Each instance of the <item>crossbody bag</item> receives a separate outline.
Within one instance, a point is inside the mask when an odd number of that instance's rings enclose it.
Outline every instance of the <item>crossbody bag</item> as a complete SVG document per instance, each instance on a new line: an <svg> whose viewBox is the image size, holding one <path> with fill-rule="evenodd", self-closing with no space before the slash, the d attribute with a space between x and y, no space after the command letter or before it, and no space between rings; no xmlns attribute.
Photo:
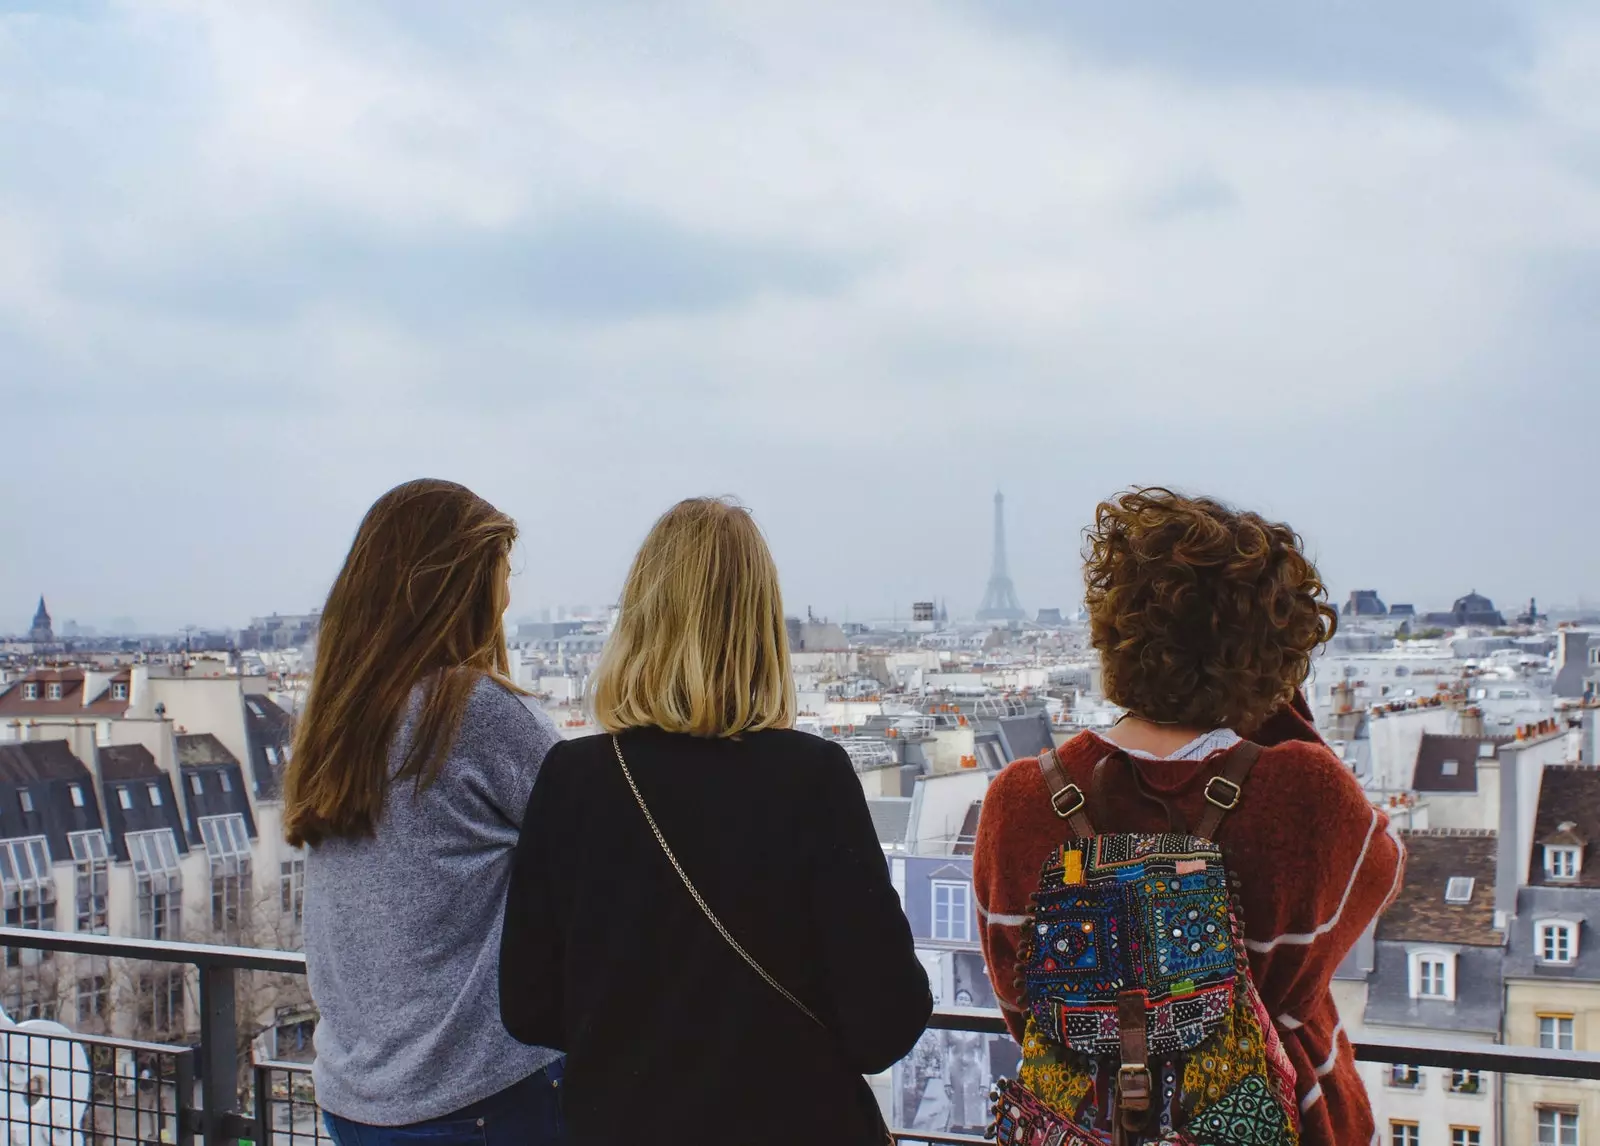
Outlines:
<svg viewBox="0 0 1600 1146"><path fill-rule="evenodd" d="M697 906L728 946L771 988L819 1028L831 1035L824 1023L810 1008L769 973L737 940L709 906L681 865L655 820L628 766L617 736L613 735L612 740L615 753L624 776L641 812L662 851ZM861 1085L878 1120L884 1146L895 1146L895 1140L865 1080L861 1079Z"/></svg>

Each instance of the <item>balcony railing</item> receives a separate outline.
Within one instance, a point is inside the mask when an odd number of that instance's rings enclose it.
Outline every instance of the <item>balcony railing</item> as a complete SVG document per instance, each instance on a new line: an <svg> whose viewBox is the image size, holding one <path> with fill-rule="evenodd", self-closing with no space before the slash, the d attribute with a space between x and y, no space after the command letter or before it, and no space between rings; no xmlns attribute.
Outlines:
<svg viewBox="0 0 1600 1146"><path fill-rule="evenodd" d="M18 1063L18 1043L31 1080L24 1125L49 1126L64 1110L81 1120L72 1128L89 1130L87 1141L109 1143L163 1141L189 1146L198 1138L208 1146L231 1146L243 1137L260 1146L328 1142L305 1064L259 1060L249 1066L251 1110L241 1109L235 973L242 970L304 975L306 958L301 953L0 927L0 946L191 966L197 969L200 988L199 1047L165 1045L73 1034L69 1037L9 1032L11 1062ZM1354 1057L1363 1062L1600 1081L1600 1054L1549 1051L1534 1048L1408 1040L1358 1041ZM997 1010L941 1007L931 1018L929 1028L1002 1035L1008 1032ZM900 1129L894 1137L903 1144L977 1144L984 1138L966 1135ZM116 1072L117 1053L138 1066L132 1077Z"/></svg>

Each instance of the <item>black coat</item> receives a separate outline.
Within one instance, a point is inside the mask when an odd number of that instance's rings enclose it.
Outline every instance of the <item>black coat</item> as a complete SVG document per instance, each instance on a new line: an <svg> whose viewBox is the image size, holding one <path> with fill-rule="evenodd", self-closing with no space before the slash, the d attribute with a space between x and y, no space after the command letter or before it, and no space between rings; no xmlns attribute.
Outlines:
<svg viewBox="0 0 1600 1146"><path fill-rule="evenodd" d="M629 1146L641 1142L831 1146L882 1141L860 1074L885 1070L911 1050L931 1014L930 992L853 767L841 747L801 732L768 731L720 741L641 728L620 737L629 767L666 840L714 912L757 962L823 1020L822 1031L738 958L697 907L652 835L616 761L610 735L559 743L546 759L528 807L510 889L500 965L501 1015L515 1038L567 1051L565 1109L573 1146Z"/></svg>

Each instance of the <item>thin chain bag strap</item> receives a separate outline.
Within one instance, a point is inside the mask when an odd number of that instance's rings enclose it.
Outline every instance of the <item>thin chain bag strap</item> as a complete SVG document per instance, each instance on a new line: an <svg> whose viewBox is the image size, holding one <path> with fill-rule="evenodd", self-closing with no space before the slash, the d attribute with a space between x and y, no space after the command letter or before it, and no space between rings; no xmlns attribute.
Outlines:
<svg viewBox="0 0 1600 1146"><path fill-rule="evenodd" d="M732 935L709 906L688 876L657 824L636 783L622 751L618 736L612 735L612 741L615 754L628 785L655 839L686 889L704 915L728 945L763 981L821 1029L827 1031L826 1026L816 1014L765 970ZM878 1117L886 1146L894 1146L895 1140L877 1105L876 1098L871 1097L872 1109Z"/></svg>
<svg viewBox="0 0 1600 1146"><path fill-rule="evenodd" d="M659 828L634 779L623 755L618 737L613 735L613 747L623 773L636 801L659 845L683 884L702 912L726 942L753 971L804 1015L821 1028L825 1025L806 1005L777 981L752 957L727 929L706 902L688 876Z"/></svg>

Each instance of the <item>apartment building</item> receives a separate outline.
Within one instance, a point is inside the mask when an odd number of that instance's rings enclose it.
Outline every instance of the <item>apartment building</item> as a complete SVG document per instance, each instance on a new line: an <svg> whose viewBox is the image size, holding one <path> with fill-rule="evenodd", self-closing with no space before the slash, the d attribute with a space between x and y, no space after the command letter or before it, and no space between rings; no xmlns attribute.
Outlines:
<svg viewBox="0 0 1600 1146"><path fill-rule="evenodd" d="M1526 858L1527 875L1518 891L1511 946L1505 965L1505 1042L1558 1051L1600 1051L1600 769L1588 766L1559 766L1545 769ZM1600 1084L1516 1075L1506 1081L1505 1106L1507 1141L1545 1146L1576 1146L1600 1139Z"/></svg>
<svg viewBox="0 0 1600 1146"><path fill-rule="evenodd" d="M304 857L281 841L281 776L291 750L289 717L252 680L226 675L162 675L142 665L111 670L33 669L0 693L0 871L9 925L136 937L292 948L300 945ZM197 992L193 974L181 968L12 949L0 971L0 1000L13 1018L50 1017L87 1032L165 1040L182 1039L197 1027ZM289 1053L300 1049L311 1007L303 986L246 975L240 983L241 1020L272 1044L279 1028L294 1032Z"/></svg>

